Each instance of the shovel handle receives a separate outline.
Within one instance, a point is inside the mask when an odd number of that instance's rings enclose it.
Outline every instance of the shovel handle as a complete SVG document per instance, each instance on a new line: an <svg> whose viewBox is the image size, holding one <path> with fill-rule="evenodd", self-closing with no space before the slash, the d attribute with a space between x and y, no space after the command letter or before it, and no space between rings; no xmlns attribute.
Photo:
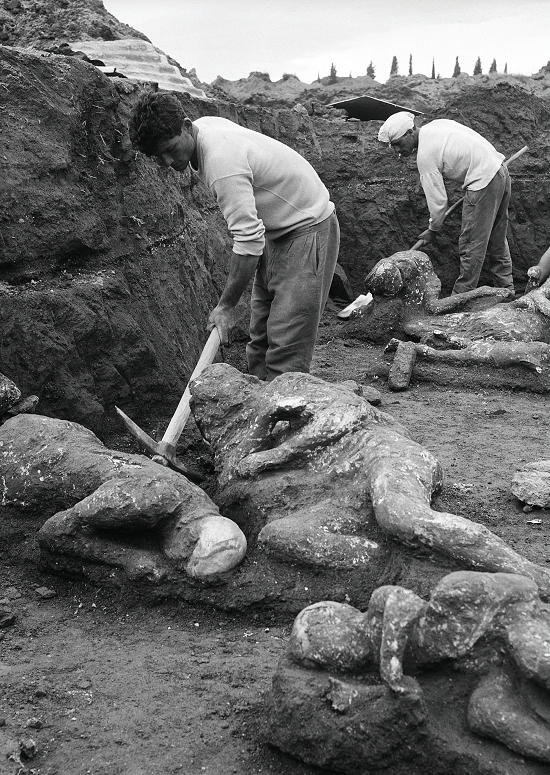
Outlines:
<svg viewBox="0 0 550 775"><path fill-rule="evenodd" d="M198 361L192 373L187 386L181 398L174 414L166 430L160 443L162 445L171 445L175 446L185 426L190 414L190 400L191 396L189 385L193 380L198 377L205 368L213 362L220 345L220 339L218 330L215 326L211 332Z"/></svg>
<svg viewBox="0 0 550 775"><path fill-rule="evenodd" d="M507 159L507 160L504 161L504 165L507 167L510 163L514 161L521 156L530 149L528 145L526 145Z"/></svg>
<svg viewBox="0 0 550 775"><path fill-rule="evenodd" d="M514 161L525 153L529 150L529 146L526 145L503 162L504 166L508 167L509 164ZM461 198L448 208L445 213L442 222L443 223L445 219L457 209L463 201L465 197L461 197ZM416 250L426 243L424 240L418 240L413 246L410 250Z"/></svg>

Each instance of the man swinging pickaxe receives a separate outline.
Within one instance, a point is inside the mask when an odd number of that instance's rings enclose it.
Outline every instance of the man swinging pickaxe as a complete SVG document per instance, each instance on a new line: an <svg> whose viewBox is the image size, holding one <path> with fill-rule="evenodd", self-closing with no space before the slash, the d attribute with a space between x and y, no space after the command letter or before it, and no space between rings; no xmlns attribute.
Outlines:
<svg viewBox="0 0 550 775"><path fill-rule="evenodd" d="M190 395L189 385L205 368L213 362L220 344L220 338L217 328L213 328L174 414L161 440L157 442L145 432L119 408L115 406L116 411L123 421L129 431L147 451L153 455L153 460L163 465L172 467L192 481L197 482L203 481L205 477L198 472L188 468L176 457L176 446L190 414Z"/></svg>

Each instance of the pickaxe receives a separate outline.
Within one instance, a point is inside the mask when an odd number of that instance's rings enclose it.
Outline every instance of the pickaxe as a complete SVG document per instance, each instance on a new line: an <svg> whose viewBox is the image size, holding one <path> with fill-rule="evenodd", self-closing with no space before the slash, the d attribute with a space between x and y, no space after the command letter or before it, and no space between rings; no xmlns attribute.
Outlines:
<svg viewBox="0 0 550 775"><path fill-rule="evenodd" d="M145 432L119 408L115 406L116 411L123 421L129 431L153 456L153 460L165 466L169 466L183 474L192 481L197 482L203 481L205 477L198 472L188 468L176 457L176 445L190 415L190 395L189 385L205 368L213 362L220 345L220 338L217 328L213 328L173 416L161 440L157 442Z"/></svg>

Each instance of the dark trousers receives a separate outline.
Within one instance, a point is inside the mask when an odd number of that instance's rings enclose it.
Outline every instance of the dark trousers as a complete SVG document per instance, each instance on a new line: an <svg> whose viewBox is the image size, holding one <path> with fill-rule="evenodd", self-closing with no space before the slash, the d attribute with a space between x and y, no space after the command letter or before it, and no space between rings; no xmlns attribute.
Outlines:
<svg viewBox="0 0 550 775"><path fill-rule="evenodd" d="M250 339L246 349L249 373L268 381L285 372L309 372L320 319L328 296L338 257L340 233L337 217L334 213L319 224L298 229L276 240L268 240L256 270L251 297Z"/></svg>
<svg viewBox="0 0 550 775"><path fill-rule="evenodd" d="M454 285L452 293L460 293L474 289L478 286L479 278L486 256L495 287L514 289L512 275L512 263L507 239L508 209L511 192L511 180L507 169L503 164L488 185L483 189L476 191L466 190L462 211L462 228L459 240L460 264L460 273Z"/></svg>

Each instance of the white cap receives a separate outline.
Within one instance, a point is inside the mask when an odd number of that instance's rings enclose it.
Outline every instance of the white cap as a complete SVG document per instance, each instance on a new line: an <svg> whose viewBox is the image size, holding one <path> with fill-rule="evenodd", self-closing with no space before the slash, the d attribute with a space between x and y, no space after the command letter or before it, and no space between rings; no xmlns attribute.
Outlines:
<svg viewBox="0 0 550 775"><path fill-rule="evenodd" d="M401 111L391 115L379 129L378 140L390 144L401 138L408 130L414 128L414 114L406 111Z"/></svg>

